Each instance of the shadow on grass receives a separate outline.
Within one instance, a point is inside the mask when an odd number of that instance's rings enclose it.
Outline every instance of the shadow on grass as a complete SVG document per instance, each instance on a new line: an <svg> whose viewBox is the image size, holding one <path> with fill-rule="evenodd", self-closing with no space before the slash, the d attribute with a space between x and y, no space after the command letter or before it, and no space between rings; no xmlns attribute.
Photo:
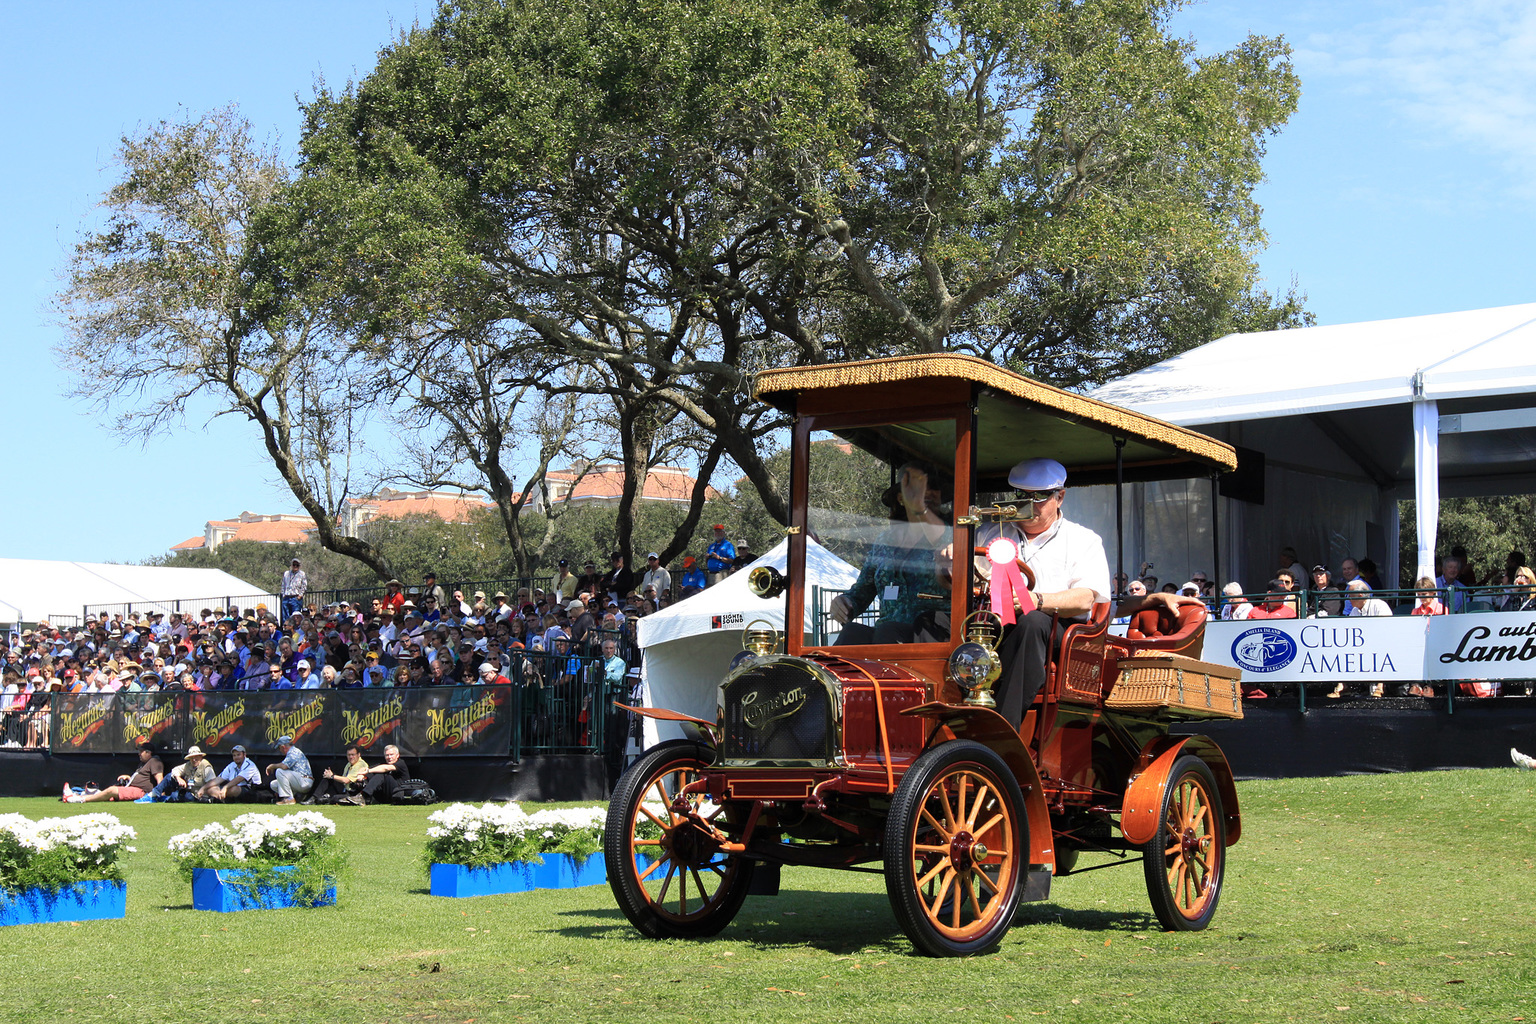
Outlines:
<svg viewBox="0 0 1536 1024"><path fill-rule="evenodd" d="M1012 926L1016 928L1032 925L1057 925L1076 930L1103 932L1157 932L1163 930L1154 915L1146 911L1128 912L1065 908L1049 902L1022 904L1016 914Z"/></svg>
<svg viewBox="0 0 1536 1024"><path fill-rule="evenodd" d="M802 946L843 955L857 950L889 948L894 952L908 947L884 893L829 893L786 890L776 897L749 897L736 919L719 934L718 939L745 942L763 950ZM626 937L641 938L617 907L561 911L559 917L601 921L584 924L571 923L551 930L565 937L608 940Z"/></svg>

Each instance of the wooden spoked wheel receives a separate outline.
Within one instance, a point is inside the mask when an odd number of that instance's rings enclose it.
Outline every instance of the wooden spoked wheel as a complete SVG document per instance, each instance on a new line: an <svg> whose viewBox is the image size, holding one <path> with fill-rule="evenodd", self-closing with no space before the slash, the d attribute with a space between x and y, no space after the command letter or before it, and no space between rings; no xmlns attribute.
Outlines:
<svg viewBox="0 0 1536 1024"><path fill-rule="evenodd" d="M1220 896L1224 870L1225 850L1224 818L1219 794L1210 768L1200 758L1186 755L1175 763L1164 792L1158 835L1144 847L1144 870L1150 898L1156 916L1165 930L1189 931L1205 929L1214 913Z"/></svg>
<svg viewBox="0 0 1536 1024"><path fill-rule="evenodd" d="M972 741L952 741L926 752L908 770L894 795L886 830L885 867L888 895L898 919L920 952L936 956L972 955L993 949L1009 929L1021 895L1028 848L1022 795L1012 774L993 750Z"/></svg>
<svg viewBox="0 0 1536 1024"><path fill-rule="evenodd" d="M720 845L728 837L719 829L726 808L711 802L705 794L683 793L713 758L709 749L687 741L661 745L642 756L619 781L611 800L604 834L604 851L610 886L621 909L638 930L651 937L702 937L716 934L735 917L749 889L755 862L723 852Z"/></svg>

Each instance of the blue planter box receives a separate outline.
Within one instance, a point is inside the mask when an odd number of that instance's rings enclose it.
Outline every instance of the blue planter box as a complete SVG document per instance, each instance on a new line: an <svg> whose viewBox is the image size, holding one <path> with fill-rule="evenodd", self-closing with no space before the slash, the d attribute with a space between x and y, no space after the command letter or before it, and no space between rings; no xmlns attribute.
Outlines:
<svg viewBox="0 0 1536 1024"><path fill-rule="evenodd" d="M430 891L432 895L451 897L466 897L524 892L534 889L572 888L605 883L607 879L604 858L599 852L579 861L565 854L544 854L542 864L515 862L473 869L461 865L435 863L430 866Z"/></svg>
<svg viewBox="0 0 1536 1024"><path fill-rule="evenodd" d="M27 890L15 896L0 895L0 926L54 922L125 918L126 905L126 883L99 881L79 882L53 893L42 889Z"/></svg>
<svg viewBox="0 0 1536 1024"><path fill-rule="evenodd" d="M281 884L257 887L249 884L251 873L243 869L195 869L192 888L194 909L221 912L230 912L253 909L273 909L293 907L313 907L334 905L336 901L336 890L333 884L318 898L311 901L299 900L295 886ZM279 873L293 872L292 866L281 866L273 869Z"/></svg>

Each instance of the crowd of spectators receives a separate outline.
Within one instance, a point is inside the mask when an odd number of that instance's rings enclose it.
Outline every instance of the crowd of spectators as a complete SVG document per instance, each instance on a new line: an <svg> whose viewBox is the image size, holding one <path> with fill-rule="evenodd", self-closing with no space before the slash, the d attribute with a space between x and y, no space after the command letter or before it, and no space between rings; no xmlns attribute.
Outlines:
<svg viewBox="0 0 1536 1024"><path fill-rule="evenodd" d="M512 592L445 592L432 572L410 591L398 580L388 580L381 595L361 602L305 603L306 581L297 558L283 578L281 606L205 608L196 613L131 612L86 619L81 626L54 626L47 622L0 637L0 710L7 720L6 746L46 747L49 693L267 690L505 684L555 685L576 677L601 679L609 691L627 698L638 685L640 655L635 641L637 620L701 590L753 557L744 545L733 545L716 525L705 568L691 556L683 557L677 577L650 551L639 574L629 568L621 552L612 552L605 573L590 559L575 573L573 560L561 558L549 587L521 587Z"/></svg>

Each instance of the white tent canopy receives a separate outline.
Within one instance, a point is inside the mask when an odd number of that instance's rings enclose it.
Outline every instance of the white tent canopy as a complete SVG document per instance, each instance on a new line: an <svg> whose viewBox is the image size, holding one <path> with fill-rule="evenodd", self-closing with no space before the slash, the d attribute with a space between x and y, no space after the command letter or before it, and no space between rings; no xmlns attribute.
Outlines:
<svg viewBox="0 0 1536 1024"><path fill-rule="evenodd" d="M638 621L637 640L644 650L643 669L646 706L672 709L714 722L716 715L716 690L733 657L742 650L742 629L760 618L776 629L783 629L786 600L757 598L748 588L749 570L764 564L785 572L788 554L787 538L748 566L698 594ZM852 567L812 539L807 539L806 566L808 596L813 585L842 591L852 586L858 574ZM683 735L679 726L645 720L645 746L649 746L661 739ZM808 598L806 628L810 628L811 603Z"/></svg>
<svg viewBox="0 0 1536 1024"><path fill-rule="evenodd" d="M1377 529L1384 571L1396 565L1396 499L1411 496L1417 501L1420 574L1432 567L1440 490L1455 494L1519 493L1536 489L1536 303L1372 322L1228 336L1101 387L1092 396L1182 425L1198 427L1227 442L1265 453L1267 494L1295 497L1298 489L1275 473L1302 474L1336 489L1349 483L1375 493L1375 508L1364 513ZM1361 554L1366 537L1327 537L1324 523L1310 546ZM1276 509L1281 516L1295 512L1294 507Z"/></svg>
<svg viewBox="0 0 1536 1024"><path fill-rule="evenodd" d="M222 602L224 596L248 599L259 589L221 570L205 568L180 568L43 560L0 558L0 622L34 622L45 619L78 622L85 605L132 604L135 610L173 610L177 601Z"/></svg>

